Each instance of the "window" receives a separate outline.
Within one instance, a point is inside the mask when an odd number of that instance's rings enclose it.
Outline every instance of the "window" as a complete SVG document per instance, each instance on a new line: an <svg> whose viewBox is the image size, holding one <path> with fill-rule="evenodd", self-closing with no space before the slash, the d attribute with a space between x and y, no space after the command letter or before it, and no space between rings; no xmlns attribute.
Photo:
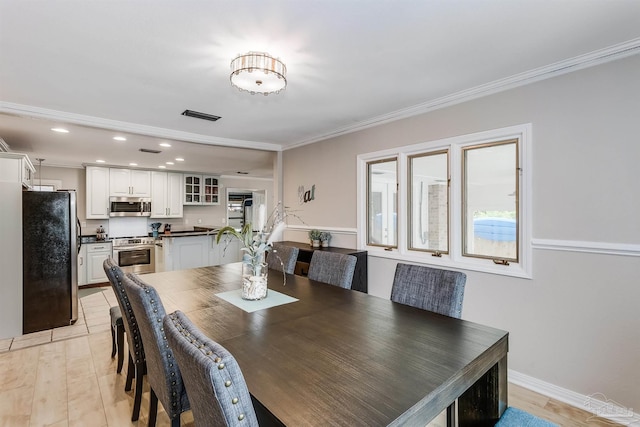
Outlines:
<svg viewBox="0 0 640 427"><path fill-rule="evenodd" d="M437 255L448 252L449 238L449 196L448 163L448 151L437 151L411 156L409 158L409 185L410 189L409 198L409 249L414 250L432 252Z"/></svg>
<svg viewBox="0 0 640 427"><path fill-rule="evenodd" d="M491 143L463 148L463 239L463 256L488 258L499 262L518 261L518 238L517 227L518 223L517 204L518 193L517 176L518 163L517 154L517 140Z"/></svg>
<svg viewBox="0 0 640 427"><path fill-rule="evenodd" d="M397 247L397 160L395 159L385 159L372 162L367 164L367 180L368 184L367 205L368 226L367 239L367 244L372 245L388 247Z"/></svg>
<svg viewBox="0 0 640 427"><path fill-rule="evenodd" d="M531 277L531 246L530 218L531 180L529 163L531 125L522 125L418 144L363 155L358 156L358 189L359 199L358 231L359 245L369 251L369 255L431 265L480 271L527 278Z"/></svg>

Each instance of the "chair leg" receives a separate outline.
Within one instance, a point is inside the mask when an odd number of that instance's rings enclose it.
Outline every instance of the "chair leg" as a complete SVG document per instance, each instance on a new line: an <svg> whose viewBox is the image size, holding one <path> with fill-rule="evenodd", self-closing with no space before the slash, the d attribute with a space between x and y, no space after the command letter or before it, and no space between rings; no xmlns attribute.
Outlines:
<svg viewBox="0 0 640 427"><path fill-rule="evenodd" d="M144 365L141 363L135 365L135 371L136 383L135 388L134 403L132 417L132 421L137 421L139 417L143 387ZM157 406L157 396L156 398L156 408Z"/></svg>
<svg viewBox="0 0 640 427"><path fill-rule="evenodd" d="M111 331L112 345L112 349L111 358L113 358L116 354L117 349L116 344L115 330L113 329L115 328L112 324Z"/></svg>
<svg viewBox="0 0 640 427"><path fill-rule="evenodd" d="M123 366L124 352L124 327L121 325L116 326L116 330L117 350L118 354L117 373L121 372Z"/></svg>
<svg viewBox="0 0 640 427"><path fill-rule="evenodd" d="M150 388L150 406L148 423L148 427L155 427L156 424L157 410L158 399L157 396L152 388Z"/></svg>
<svg viewBox="0 0 640 427"><path fill-rule="evenodd" d="M127 376L125 386L125 391L130 391L131 389L134 376L135 370L133 359L129 353L128 361L128 365Z"/></svg>

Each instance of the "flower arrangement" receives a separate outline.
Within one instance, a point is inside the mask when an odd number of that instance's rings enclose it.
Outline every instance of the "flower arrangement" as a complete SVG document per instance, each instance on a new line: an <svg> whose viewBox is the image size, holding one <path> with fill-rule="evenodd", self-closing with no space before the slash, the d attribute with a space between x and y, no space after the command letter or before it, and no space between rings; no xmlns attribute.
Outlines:
<svg viewBox="0 0 640 427"><path fill-rule="evenodd" d="M279 238L286 225L285 218L290 215L296 216L285 210L279 202L273 212L266 218L266 208L264 204L259 206L258 215L258 223L255 229L251 223L246 223L240 231L230 226L226 226L219 230L216 239L218 244L225 237L225 251L230 238L237 238L242 246L241 250L244 252L242 260L243 266L243 299L260 299L266 297L267 282L266 273L267 275L266 253L272 250L272 242ZM264 296L259 297L264 291ZM286 275L284 281L286 285Z"/></svg>

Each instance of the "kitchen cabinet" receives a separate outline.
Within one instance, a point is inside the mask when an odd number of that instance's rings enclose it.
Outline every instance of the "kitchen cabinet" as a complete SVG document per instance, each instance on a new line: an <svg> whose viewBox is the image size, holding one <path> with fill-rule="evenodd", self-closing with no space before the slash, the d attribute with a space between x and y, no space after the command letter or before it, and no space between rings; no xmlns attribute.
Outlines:
<svg viewBox="0 0 640 427"><path fill-rule="evenodd" d="M0 153L0 181L5 182L21 183L22 186L30 189L32 186L35 169L27 155L16 153Z"/></svg>
<svg viewBox="0 0 640 427"><path fill-rule="evenodd" d="M181 218L183 215L183 207L182 202L183 196L182 192L183 188L183 175L179 173L172 173L151 171L151 189L152 209L151 218Z"/></svg>
<svg viewBox="0 0 640 427"><path fill-rule="evenodd" d="M240 249L240 242L234 238L230 241L225 250L225 243L221 241L220 245L216 243L216 235L207 235L205 234L196 236L162 237L162 250L155 253L161 254L163 267L163 271L169 271L224 264L241 261L242 257ZM158 257L156 257L156 272L159 264Z"/></svg>
<svg viewBox="0 0 640 427"><path fill-rule="evenodd" d="M109 182L110 172L109 168L86 166L86 219L109 219Z"/></svg>
<svg viewBox="0 0 640 427"><path fill-rule="evenodd" d="M131 196L132 197L151 197L151 172L143 170L110 168L109 173L109 180L110 196L123 197Z"/></svg>
<svg viewBox="0 0 640 427"><path fill-rule="evenodd" d="M216 243L217 235L210 236L209 265L220 265L242 261L242 254L240 248L240 241L234 237L229 238L228 242L225 242L225 238L221 239L220 244Z"/></svg>
<svg viewBox="0 0 640 427"><path fill-rule="evenodd" d="M188 174L184 174L184 205L220 205L219 192L219 178L214 176Z"/></svg>
<svg viewBox="0 0 640 427"><path fill-rule="evenodd" d="M105 272L104 273L103 263L105 259L112 255L112 246L111 242L102 242L98 243L92 243L86 244L86 284L91 284L108 282L108 279Z"/></svg>
<svg viewBox="0 0 640 427"><path fill-rule="evenodd" d="M167 237L163 238L163 248L165 259L164 265L165 271L178 270L209 266L209 258L208 254L209 250L209 236L203 235L199 236Z"/></svg>

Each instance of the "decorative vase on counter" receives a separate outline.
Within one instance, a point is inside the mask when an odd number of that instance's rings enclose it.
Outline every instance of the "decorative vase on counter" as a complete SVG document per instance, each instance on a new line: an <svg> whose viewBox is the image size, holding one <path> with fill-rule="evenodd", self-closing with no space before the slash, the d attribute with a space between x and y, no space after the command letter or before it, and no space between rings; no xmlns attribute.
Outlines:
<svg viewBox="0 0 640 427"><path fill-rule="evenodd" d="M261 262L257 263L242 263L242 284L243 282L241 298L247 300L259 300L263 299L267 296L268 286L268 266L266 262Z"/></svg>
<svg viewBox="0 0 640 427"><path fill-rule="evenodd" d="M319 247L320 247L320 240L312 240L312 247L316 248Z"/></svg>

